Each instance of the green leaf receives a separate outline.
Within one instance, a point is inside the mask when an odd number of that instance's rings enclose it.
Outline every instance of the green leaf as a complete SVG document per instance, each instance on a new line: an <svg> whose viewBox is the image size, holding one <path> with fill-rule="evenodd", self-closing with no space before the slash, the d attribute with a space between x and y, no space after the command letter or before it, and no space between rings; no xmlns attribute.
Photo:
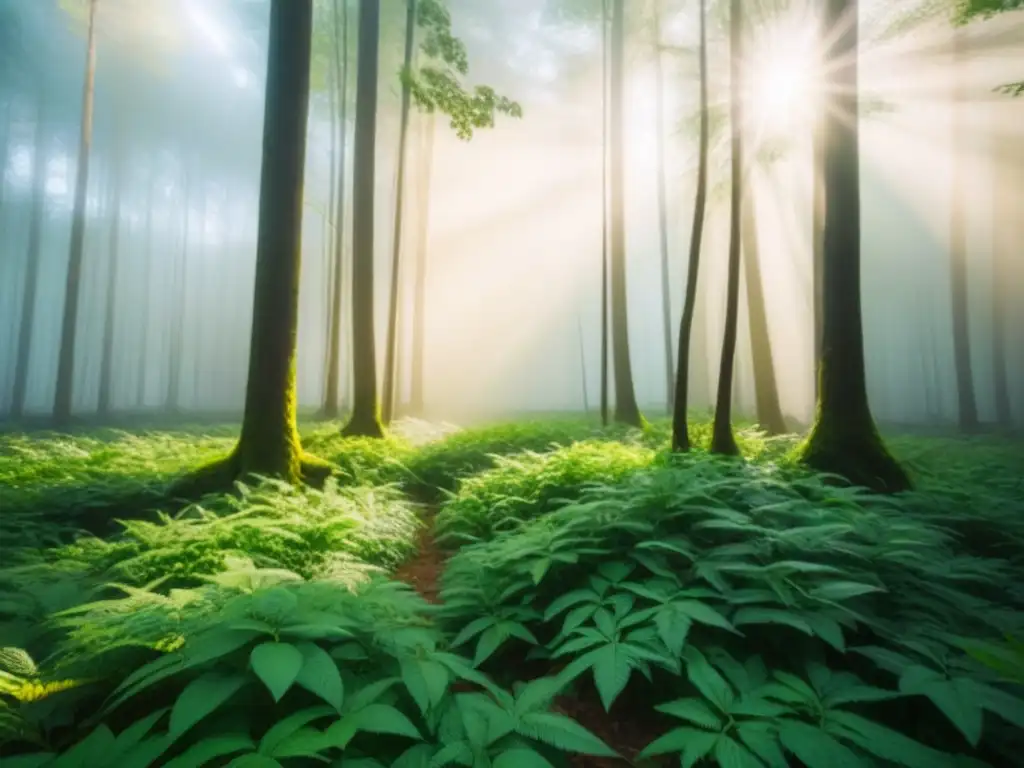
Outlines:
<svg viewBox="0 0 1024 768"><path fill-rule="evenodd" d="M219 758L245 750L255 749L255 742L246 734L226 734L203 739L194 745L181 755L166 764L164 768L202 768Z"/></svg>
<svg viewBox="0 0 1024 768"><path fill-rule="evenodd" d="M687 671L689 680L705 697L723 712L728 712L734 698L734 694L730 686L725 680L708 662L699 652L693 651L687 654Z"/></svg>
<svg viewBox="0 0 1024 768"><path fill-rule="evenodd" d="M714 745L714 756L721 768L763 768L762 762L743 746L728 736L723 735Z"/></svg>
<svg viewBox="0 0 1024 768"><path fill-rule="evenodd" d="M285 768L277 760L267 756L254 753L238 757L234 759L228 764L227 768Z"/></svg>
<svg viewBox="0 0 1024 768"><path fill-rule="evenodd" d="M788 626L798 630L808 635L814 635L813 630L803 618L787 610L753 607L739 609L733 617L733 625L740 626L751 624L779 624Z"/></svg>
<svg viewBox="0 0 1024 768"><path fill-rule="evenodd" d="M779 738L784 748L794 755L808 768L870 768L870 764L862 760L853 752L824 731L807 723L791 720L785 720L779 726Z"/></svg>
<svg viewBox="0 0 1024 768"><path fill-rule="evenodd" d="M554 713L533 712L521 716L518 732L525 736L550 745L564 751L596 756L617 757L619 755L598 738L583 727L568 717Z"/></svg>
<svg viewBox="0 0 1024 768"><path fill-rule="evenodd" d="M439 704L448 688L449 678L449 671L442 663L429 659L403 658L400 663L402 679L406 687L422 713L426 714L431 707Z"/></svg>
<svg viewBox="0 0 1024 768"><path fill-rule="evenodd" d="M554 768L550 762L536 751L523 747L518 747L499 753L492 762L492 768Z"/></svg>
<svg viewBox="0 0 1024 768"><path fill-rule="evenodd" d="M269 642L257 646L251 651L250 660L254 672L265 684L275 701L280 701L295 682L304 664L303 654L295 645Z"/></svg>
<svg viewBox="0 0 1024 768"><path fill-rule="evenodd" d="M836 581L823 584L809 591L811 596L825 601L841 601L867 594L886 591L883 588L861 583L849 581Z"/></svg>
<svg viewBox="0 0 1024 768"><path fill-rule="evenodd" d="M656 710L691 723L704 729L718 731L722 729L723 724L721 718L712 711L703 700L693 698L687 698L668 702L655 707Z"/></svg>
<svg viewBox="0 0 1024 768"><path fill-rule="evenodd" d="M171 735L176 737L183 734L235 695L247 681L244 677L235 675L230 676L217 673L209 673L189 683L178 697L171 711L168 730Z"/></svg>
<svg viewBox="0 0 1024 768"><path fill-rule="evenodd" d="M516 696L514 708L516 715L520 716L545 706L567 685L568 681L561 676L537 678L523 686Z"/></svg>
<svg viewBox="0 0 1024 768"><path fill-rule="evenodd" d="M416 739L422 739L420 732L406 716L396 708L390 705L374 703L352 714L358 721L358 730L372 733L405 736Z"/></svg>
<svg viewBox="0 0 1024 768"><path fill-rule="evenodd" d="M451 645L452 649L464 644L477 635L497 623L499 619L493 616L486 616L475 619L465 626L456 636Z"/></svg>
<svg viewBox="0 0 1024 768"><path fill-rule="evenodd" d="M983 709L970 680L962 679L947 680L943 678L933 679L926 678L923 672L914 672L901 678L899 687L903 693L921 695L926 697L956 726L972 746L977 746L980 741L983 727Z"/></svg>
<svg viewBox="0 0 1024 768"><path fill-rule="evenodd" d="M324 734L315 728L307 727L301 727L278 742L268 755L278 759L301 757L318 758L323 750L328 749L331 745L326 742Z"/></svg>
<svg viewBox="0 0 1024 768"><path fill-rule="evenodd" d="M298 647L303 656L302 667L294 682L322 699L340 712L344 699L344 687L340 673L335 662L329 654L314 643L302 643Z"/></svg>
<svg viewBox="0 0 1024 768"><path fill-rule="evenodd" d="M680 727L668 732L655 740L640 752L639 757L644 758L663 754L680 752L680 765L686 768L690 768L710 753L721 736L720 732L711 732L689 727Z"/></svg>
<svg viewBox="0 0 1024 768"><path fill-rule="evenodd" d="M52 765L58 755L51 753L37 753L8 757L4 758L3 768L43 768Z"/></svg>
<svg viewBox="0 0 1024 768"><path fill-rule="evenodd" d="M690 618L676 606L670 604L656 613L654 621L661 639L672 654L678 656L683 650L692 622Z"/></svg>
<svg viewBox="0 0 1024 768"><path fill-rule="evenodd" d="M280 743L297 731L307 726L315 720L333 715L333 710L328 707L318 706L301 710L278 721L268 729L261 739L258 750L262 754L275 756L275 750Z"/></svg>
<svg viewBox="0 0 1024 768"><path fill-rule="evenodd" d="M896 731L873 722L853 713L842 711L834 711L828 714L829 720L842 726L847 739L865 751L888 762L892 762L908 768L932 768L943 764L945 756L938 752Z"/></svg>

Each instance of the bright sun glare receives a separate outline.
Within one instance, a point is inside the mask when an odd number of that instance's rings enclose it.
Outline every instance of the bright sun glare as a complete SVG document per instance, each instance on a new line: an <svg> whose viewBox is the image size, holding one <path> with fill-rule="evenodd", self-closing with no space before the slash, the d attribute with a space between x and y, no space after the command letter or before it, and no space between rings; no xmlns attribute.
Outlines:
<svg viewBox="0 0 1024 768"><path fill-rule="evenodd" d="M817 58L807 30L786 25L787 29L775 29L767 32L753 51L747 62L747 77L749 120L757 136L768 137L791 133L807 123L812 114L816 97L812 73L815 69Z"/></svg>

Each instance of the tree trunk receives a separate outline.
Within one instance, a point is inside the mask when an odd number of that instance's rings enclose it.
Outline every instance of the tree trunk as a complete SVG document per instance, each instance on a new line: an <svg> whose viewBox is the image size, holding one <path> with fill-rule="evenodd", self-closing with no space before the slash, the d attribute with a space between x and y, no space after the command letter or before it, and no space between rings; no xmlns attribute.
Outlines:
<svg viewBox="0 0 1024 768"><path fill-rule="evenodd" d="M143 275L142 280L143 301L141 303L142 312L140 333L141 345L138 358L136 403L138 408L142 409L145 405L146 393L146 377L148 357L148 342L150 315L149 300L151 292L152 252L152 217L154 190L156 182L156 175L151 167L146 203L146 216L144 228L145 243L142 256Z"/></svg>
<svg viewBox="0 0 1024 768"><path fill-rule="evenodd" d="M102 417L108 416L110 411L112 378L117 278L118 280L121 194L122 175L120 154L122 150L119 143L113 150L115 167L112 172L113 198L111 210L111 227L109 241L109 256L103 332L98 404L98 414Z"/></svg>
<svg viewBox="0 0 1024 768"><path fill-rule="evenodd" d="M825 90L823 86L824 69L823 62L817 62L814 117L812 140L812 282L814 386L815 397L817 398L819 383L818 379L821 360L823 324L823 235L825 211L824 172L824 114L823 101L825 97ZM823 46L827 38L823 17L819 22L818 42Z"/></svg>
<svg viewBox="0 0 1024 768"><path fill-rule="evenodd" d="M385 346L384 372L382 386L382 423L389 426L394 415L397 388L395 372L398 352L397 343L402 235L406 152L411 96L411 91L407 81L403 80L399 132L396 189L392 251L392 259L388 308L388 321ZM406 0L407 7L403 67L406 74L412 69L416 22L417 0Z"/></svg>
<svg viewBox="0 0 1024 768"><path fill-rule="evenodd" d="M273 0L271 11L258 238L251 343L244 415L240 438L231 460L236 477L254 474L276 476L293 483L308 478L297 428L296 401L296 353L301 255L302 202L308 115L312 24L312 0Z"/></svg>
<svg viewBox="0 0 1024 768"><path fill-rule="evenodd" d="M338 43L336 36L336 20L333 28L335 32L332 48L335 53L333 57L334 63L328 69L327 86L330 139L328 160L329 170L328 186L329 194L328 205L323 215L323 231L322 254L324 274L324 303L326 319L324 353L324 369L321 415L331 419L337 414L327 414L327 401L330 382L331 348L331 337L334 315L335 254L339 237L334 219L337 190L337 156L338 118L336 106ZM338 0L332 0L332 15L337 18Z"/></svg>
<svg viewBox="0 0 1024 768"><path fill-rule="evenodd" d="M614 366L615 396L615 421L638 427L642 425L642 419L636 399L633 383L629 346L624 203L625 191L624 166L624 123L623 108L624 94L625 0L613 0L610 73L610 136L611 152L610 185L611 229L610 235L611 255L611 324Z"/></svg>
<svg viewBox="0 0 1024 768"><path fill-rule="evenodd" d="M23 288L11 413L12 418L16 420L22 418L24 414L35 321L40 265L42 229L46 203L47 162L44 156L45 123L43 105L39 105L33 148L33 179L26 264Z"/></svg>
<svg viewBox="0 0 1024 768"><path fill-rule="evenodd" d="M710 448L712 452L728 455L739 455L739 450L732 431L731 420L732 396L738 323L741 240L741 224L743 193L742 88L742 31L743 25L741 0L731 0L730 13L730 119L731 141L731 200L726 313L711 444Z"/></svg>
<svg viewBox="0 0 1024 768"><path fill-rule="evenodd" d="M578 345L580 360L582 403L583 402L584 414L589 415L590 409L587 375L586 353L582 318L577 315L577 329Z"/></svg>
<svg viewBox="0 0 1024 768"><path fill-rule="evenodd" d="M823 281L823 340L817 415L809 437L799 452L803 461L817 470L841 475L856 484L883 491L897 491L909 487L909 479L885 447L875 427L868 401L864 361L860 277L860 190L858 100L858 32L856 0L826 0L826 22L832 42L824 69L828 72L824 165L825 199Z"/></svg>
<svg viewBox="0 0 1024 768"><path fill-rule="evenodd" d="M425 139L423 143L422 175L419 192L419 204L420 214L415 282L414 287L412 340L410 382L410 411L413 416L422 417L424 410L424 375L426 300L426 274L429 239L430 191L434 146L435 118L432 113L425 116Z"/></svg>
<svg viewBox="0 0 1024 768"><path fill-rule="evenodd" d="M84 84L74 203L63 314L53 417L56 427L66 427L70 423L72 411L77 320L80 295L86 213L86 201L89 173L89 160L92 138L93 103L96 60L95 20L98 0L89 0L89 10Z"/></svg>
<svg viewBox="0 0 1024 768"><path fill-rule="evenodd" d="M1024 210L1019 197L1019 190L1024 189L1024 172L1016 140L1010 134L996 139L996 152L993 170L995 187L993 227L994 231L993 258L992 338L996 419L1000 428L1009 429L1014 425L1009 388L1007 352L1007 320L1011 305L1011 293L1014 282L1014 252L1021 250L1019 237Z"/></svg>
<svg viewBox="0 0 1024 768"><path fill-rule="evenodd" d="M772 436L786 433L786 426L780 404L769 329L760 261L756 211L753 187L748 185L745 195L741 218L742 238L742 254L747 297L749 332L751 341L757 416L760 428Z"/></svg>
<svg viewBox="0 0 1024 768"><path fill-rule="evenodd" d="M608 215L608 158L609 120L608 107L610 83L609 66L609 13L608 0L602 0L602 171L601 192L601 293L600 312L601 336L600 409L602 426L608 426L610 421L609 416L609 309L608 304L609 292Z"/></svg>
<svg viewBox="0 0 1024 768"><path fill-rule="evenodd" d="M709 129L708 81L707 60L706 0L700 0L699 14L700 40L699 56L700 64L700 124L697 185L689 255L686 292L678 339L677 358L673 412L672 447L675 452L688 452L690 445L688 430L689 368L690 346L696 303L701 248L706 208L707 192Z"/></svg>
<svg viewBox="0 0 1024 768"><path fill-rule="evenodd" d="M168 386L165 402L165 410L175 414L180 408L181 371L184 342L184 327L188 294L190 218L190 175L186 168L183 195L184 214L183 225L183 237L180 260L177 272L177 300L171 312L171 334L168 367Z"/></svg>
<svg viewBox="0 0 1024 768"><path fill-rule="evenodd" d="M960 430L968 433L977 431L979 425L972 369L969 326L968 272L968 244L967 239L965 171L966 150L963 144L966 113L964 87L960 70L963 65L963 32L957 29L954 33L954 73L955 85L953 99L953 164L950 219L951 298L953 345L958 398L958 417Z"/></svg>
<svg viewBox="0 0 1024 768"><path fill-rule="evenodd" d="M8 164L10 140L10 131L12 120L12 101L9 100L5 106L3 118L0 121L0 231L2 231L3 212L5 200L6 184L5 172Z"/></svg>
<svg viewBox="0 0 1024 768"><path fill-rule="evenodd" d="M327 365L327 380L324 413L328 418L337 418L339 411L341 328L342 306L344 275L344 233L346 194L347 101L348 69L348 3L343 0L340 30L338 25L337 0L335 0L333 16L335 43L334 47L335 73L339 85L340 119L340 131L338 173L338 185L335 214L335 250L328 360ZM341 49L339 54L339 36Z"/></svg>
<svg viewBox="0 0 1024 768"><path fill-rule="evenodd" d="M352 308L354 387L352 413L341 433L348 436L383 437L383 431L378 415L374 304L374 204L379 35L380 31L380 0L360 0L358 48L354 176Z"/></svg>
<svg viewBox="0 0 1024 768"><path fill-rule="evenodd" d="M666 408L668 413L673 413L675 365L673 360L672 337L672 320L667 209L666 174L664 144L664 78L661 51L661 27L660 6L655 3L655 60L656 92L655 96L656 124L657 199L661 264L662 311L664 352L666 379Z"/></svg>

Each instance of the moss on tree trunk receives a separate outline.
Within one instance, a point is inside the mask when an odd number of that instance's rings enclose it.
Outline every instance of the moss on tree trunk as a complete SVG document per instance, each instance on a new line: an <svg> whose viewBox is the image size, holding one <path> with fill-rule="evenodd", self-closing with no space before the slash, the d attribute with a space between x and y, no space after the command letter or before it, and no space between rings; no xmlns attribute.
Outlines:
<svg viewBox="0 0 1024 768"><path fill-rule="evenodd" d="M868 401L864 360L860 284L860 193L858 113L857 0L828 0L826 7L826 28L842 30L833 44L825 67L829 74L824 156L825 210L823 254L823 323L817 413L810 435L796 453L809 466L820 471L837 474L858 485L889 493L910 488L909 477L887 450L874 425Z"/></svg>

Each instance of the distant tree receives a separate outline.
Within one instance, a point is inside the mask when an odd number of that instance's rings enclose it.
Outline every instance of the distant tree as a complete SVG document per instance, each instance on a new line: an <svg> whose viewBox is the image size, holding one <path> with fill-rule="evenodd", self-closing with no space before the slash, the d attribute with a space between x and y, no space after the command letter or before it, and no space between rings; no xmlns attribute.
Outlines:
<svg viewBox="0 0 1024 768"><path fill-rule="evenodd" d="M677 344L675 387L673 412L672 447L674 451L683 452L689 450L688 419L689 367L690 345L696 303L701 249L704 227L707 197L709 121L707 55L707 19L706 0L699 0L699 77L700 81L699 104L699 137L697 183L688 263L686 291Z"/></svg>
<svg viewBox="0 0 1024 768"><path fill-rule="evenodd" d="M600 321L600 406L601 422L604 427L610 424L609 412L610 393L609 378L609 252L608 189L609 119L608 108L610 84L609 64L610 32L609 0L602 0L602 81L601 114L602 126L601 144L602 156L601 199L601 280Z"/></svg>
<svg viewBox="0 0 1024 768"><path fill-rule="evenodd" d="M655 65L656 163L657 181L656 185L659 234L662 300L663 341L666 381L666 406L669 413L673 411L675 371L672 346L672 321L667 201L666 179L667 171L665 160L664 141L664 72L661 39L662 28L661 17L662 0L655 0L653 8L653 52Z"/></svg>
<svg viewBox="0 0 1024 768"><path fill-rule="evenodd" d="M872 418L867 394L863 342L860 269L860 195L858 89L858 5L856 0L826 0L825 7L826 38L832 41L824 63L827 76L824 143L825 207L823 265L823 332L817 413L809 436L796 453L803 462L818 470L841 475L852 482L878 491L895 492L911 487L908 476L885 447Z"/></svg>
<svg viewBox="0 0 1024 768"><path fill-rule="evenodd" d="M626 274L624 148L625 135L623 104L625 89L625 0L612 0L610 67L610 258L611 322L615 392L615 421L639 427L643 421L635 396L629 347L628 316Z"/></svg>
<svg viewBox="0 0 1024 768"><path fill-rule="evenodd" d="M140 290L142 291L140 330L141 347L138 354L136 378L136 406L141 409L145 406L147 380L146 375L147 369L150 310L149 298L151 289L152 255L153 236L152 229L154 190L156 183L156 171L151 166L147 186L145 217L143 232L144 243L141 254L142 274Z"/></svg>
<svg viewBox="0 0 1024 768"><path fill-rule="evenodd" d="M45 96L40 96L37 108L33 147L32 176L32 194L29 216L28 243L22 295L21 317L19 323L11 415L16 421L24 415L38 292L43 224L46 202L46 188L48 165L44 147L46 119L44 103Z"/></svg>
<svg viewBox="0 0 1024 768"><path fill-rule="evenodd" d="M743 24L741 0L732 0L730 14L730 107L731 163L730 242L729 246L726 313L711 444L711 452L729 455L739 455L739 450L732 431L731 412L738 316L741 245L741 222L743 198L743 76L743 50L742 46Z"/></svg>
<svg viewBox="0 0 1024 768"><path fill-rule="evenodd" d="M85 208L89 174L89 162L92 139L94 84L96 65L96 40L95 36L97 0L89 0L85 72L79 144L69 258L66 281L61 337L53 415L54 423L60 427L67 426L71 420L72 408L77 321L80 294L86 215Z"/></svg>
<svg viewBox="0 0 1024 768"><path fill-rule="evenodd" d="M105 304L98 398L98 412L100 416L106 416L110 414L113 367L115 316L117 300L116 292L119 272L122 186L124 173L120 136L117 135L113 149L113 167L111 180L113 197L110 214L110 231L108 243L107 285L104 300Z"/></svg>
<svg viewBox="0 0 1024 768"><path fill-rule="evenodd" d="M176 295L170 306L168 319L170 323L170 342L168 350L168 379L163 408L169 413L177 413L181 406L181 385L184 348L185 324L187 318L186 307L188 299L188 280L189 274L191 222L191 200L192 172L186 163L182 186L182 241L179 253L173 264L174 270L173 289Z"/></svg>
<svg viewBox="0 0 1024 768"><path fill-rule="evenodd" d="M420 171L418 203L419 213L413 305L410 378L410 413L415 416L422 416L424 407L424 368L426 309L426 278L429 241L430 197L436 119L434 114L426 114L423 120L424 125L422 145L419 154L421 166Z"/></svg>
<svg viewBox="0 0 1024 768"><path fill-rule="evenodd" d="M334 79L338 89L337 103L340 114L336 115L332 107L332 147L336 136L335 130L340 133L338 150L335 206L334 249L328 340L327 369L324 415L329 418L337 417L339 411L340 391L341 324L344 277L344 232L346 197L346 179L349 46L349 22L348 3L343 0L332 0L332 17L333 37L332 52ZM332 170L336 167L332 151ZM337 130L333 125L336 116L338 125ZM337 9L341 4L340 15Z"/></svg>
<svg viewBox="0 0 1024 768"><path fill-rule="evenodd" d="M240 438L232 454L186 478L178 490L192 494L255 474L279 477L291 483L317 481L327 473L327 466L303 453L297 428L295 368L301 250L302 200L309 101L312 22L312 0L271 0L263 146L263 155L252 330L245 408Z"/></svg>

